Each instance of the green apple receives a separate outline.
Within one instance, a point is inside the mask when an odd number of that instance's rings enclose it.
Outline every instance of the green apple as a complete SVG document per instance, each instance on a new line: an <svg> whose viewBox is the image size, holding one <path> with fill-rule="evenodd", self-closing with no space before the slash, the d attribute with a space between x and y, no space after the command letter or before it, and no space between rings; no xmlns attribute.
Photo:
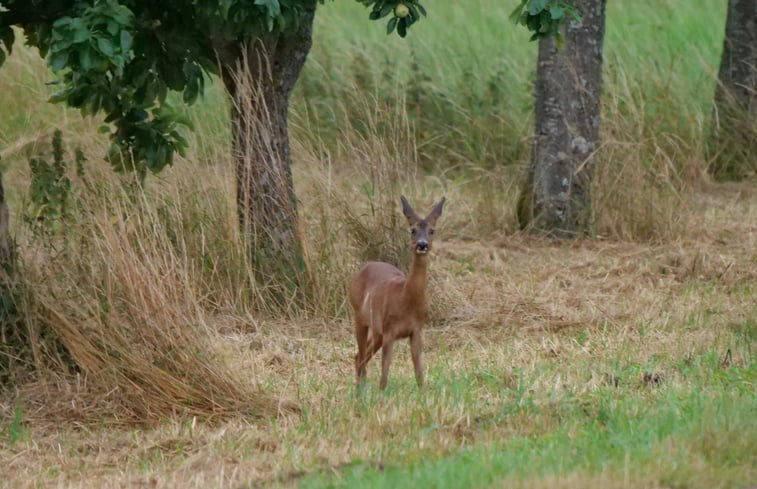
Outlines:
<svg viewBox="0 0 757 489"><path fill-rule="evenodd" d="M410 12L408 7L404 4L400 3L395 7L394 12L395 16L400 18L404 18L408 16Z"/></svg>

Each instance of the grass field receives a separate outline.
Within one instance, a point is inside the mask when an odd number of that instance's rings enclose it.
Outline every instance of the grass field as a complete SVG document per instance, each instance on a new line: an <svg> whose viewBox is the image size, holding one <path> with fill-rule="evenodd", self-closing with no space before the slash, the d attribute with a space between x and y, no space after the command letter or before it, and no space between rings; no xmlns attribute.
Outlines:
<svg viewBox="0 0 757 489"><path fill-rule="evenodd" d="M107 143L96 131L101 122L46 102L53 78L33 52L18 48L0 72L0 156L20 258L19 311L25 340L24 357L9 360L20 369L0 398L0 487L413 487L471 487L746 488L757 485L757 191L755 180L717 184L709 179L704 148L723 34L725 1L608 1L602 137L595 191L595 237L575 242L553 243L518 232L513 209L530 152L535 45L506 19L512 7L493 0L428 4L430 17L414 27L406 40L387 36L356 2L331 2L319 8L313 49L292 103L293 166L311 281L308 304L281 312L267 309L246 271L244 249L236 230L227 104L217 84L188 113L196 125L189 154L138 190L128 186L101 161ZM406 343L398 346L385 395L378 392L378 361L369 363L369 388L359 397L354 390L353 358L356 350L345 296L345 282L364 258L401 258L405 232L398 217L400 192L424 208L444 194L448 199L431 258L430 281L431 320L425 333L426 389L416 389ZM48 152L53 130L62 129L69 161L78 146L88 158L84 176L73 176L75 210L63 233L34 233L22 218L29 204L29 158Z"/></svg>

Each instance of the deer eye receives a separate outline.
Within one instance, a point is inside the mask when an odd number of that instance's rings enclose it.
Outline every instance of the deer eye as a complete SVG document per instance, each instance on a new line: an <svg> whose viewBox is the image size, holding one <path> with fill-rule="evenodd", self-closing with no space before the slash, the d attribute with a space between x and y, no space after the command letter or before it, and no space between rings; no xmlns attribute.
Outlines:
<svg viewBox="0 0 757 489"><path fill-rule="evenodd" d="M434 229L430 229L429 232L430 235L433 235L434 233Z"/></svg>
<svg viewBox="0 0 757 489"><path fill-rule="evenodd" d="M411 235L414 235L412 236L416 235L417 230L414 228L412 228L411 231Z"/></svg>

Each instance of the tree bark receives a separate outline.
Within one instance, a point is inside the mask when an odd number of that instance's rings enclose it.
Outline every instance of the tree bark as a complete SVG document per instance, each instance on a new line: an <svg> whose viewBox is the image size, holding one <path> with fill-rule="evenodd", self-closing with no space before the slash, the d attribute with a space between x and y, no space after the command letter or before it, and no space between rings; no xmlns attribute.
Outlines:
<svg viewBox="0 0 757 489"><path fill-rule="evenodd" d="M301 289L305 270L300 233L298 227L297 207L290 165L291 155L287 123L287 114L290 96L312 44L312 27L315 10L315 1L308 3L301 16L298 30L292 34L273 36L254 40L246 46L229 46L217 50L221 61L222 78L231 98L232 151L235 162L238 218L240 227L247 240L251 265L257 282L291 296L292 290Z"/></svg>
<svg viewBox="0 0 757 489"><path fill-rule="evenodd" d="M757 172L757 101L757 0L729 0L725 31L725 36L718 77L719 81L716 88L711 147L714 151L712 171L717 178L741 178Z"/></svg>
<svg viewBox="0 0 757 489"><path fill-rule="evenodd" d="M518 204L520 226L555 237L574 237L590 233L592 222L591 197L590 190L594 164L594 155L599 139L602 51L604 32L605 0L574 0L574 4L581 14L581 22L569 21L563 29L564 45L559 47L554 37L540 39L535 90L535 131L531 163L526 183Z"/></svg>
<svg viewBox="0 0 757 489"><path fill-rule="evenodd" d="M5 274L10 272L12 257L11 241L9 227L9 213L5 197L2 179L2 174L0 171L0 281L5 280Z"/></svg>
<svg viewBox="0 0 757 489"><path fill-rule="evenodd" d="M15 352L9 345L13 327L12 313L13 301L10 285L9 275L11 271L11 252L8 220L9 216L2 181L2 174L0 170L0 388L4 387L9 377L12 364Z"/></svg>

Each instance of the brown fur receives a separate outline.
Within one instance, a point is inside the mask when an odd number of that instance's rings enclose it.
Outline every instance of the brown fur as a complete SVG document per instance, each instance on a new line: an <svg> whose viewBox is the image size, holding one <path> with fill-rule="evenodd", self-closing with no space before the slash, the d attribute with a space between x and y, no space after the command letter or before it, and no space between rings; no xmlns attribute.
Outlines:
<svg viewBox="0 0 757 489"><path fill-rule="evenodd" d="M416 379L419 386L423 386L423 372L421 360L422 328L427 319L427 306L425 290L428 260L436 221L441 215L444 199L439 202L425 219L420 219L404 197L402 197L403 210L411 229L411 244L413 251L413 261L408 276L394 266L383 262L367 262L355 274L349 284L349 299L355 315L355 328L358 350L355 360L357 384L366 377L366 364L377 350L382 348L382 371L380 389L385 390L394 342L399 339L409 338Z"/></svg>

